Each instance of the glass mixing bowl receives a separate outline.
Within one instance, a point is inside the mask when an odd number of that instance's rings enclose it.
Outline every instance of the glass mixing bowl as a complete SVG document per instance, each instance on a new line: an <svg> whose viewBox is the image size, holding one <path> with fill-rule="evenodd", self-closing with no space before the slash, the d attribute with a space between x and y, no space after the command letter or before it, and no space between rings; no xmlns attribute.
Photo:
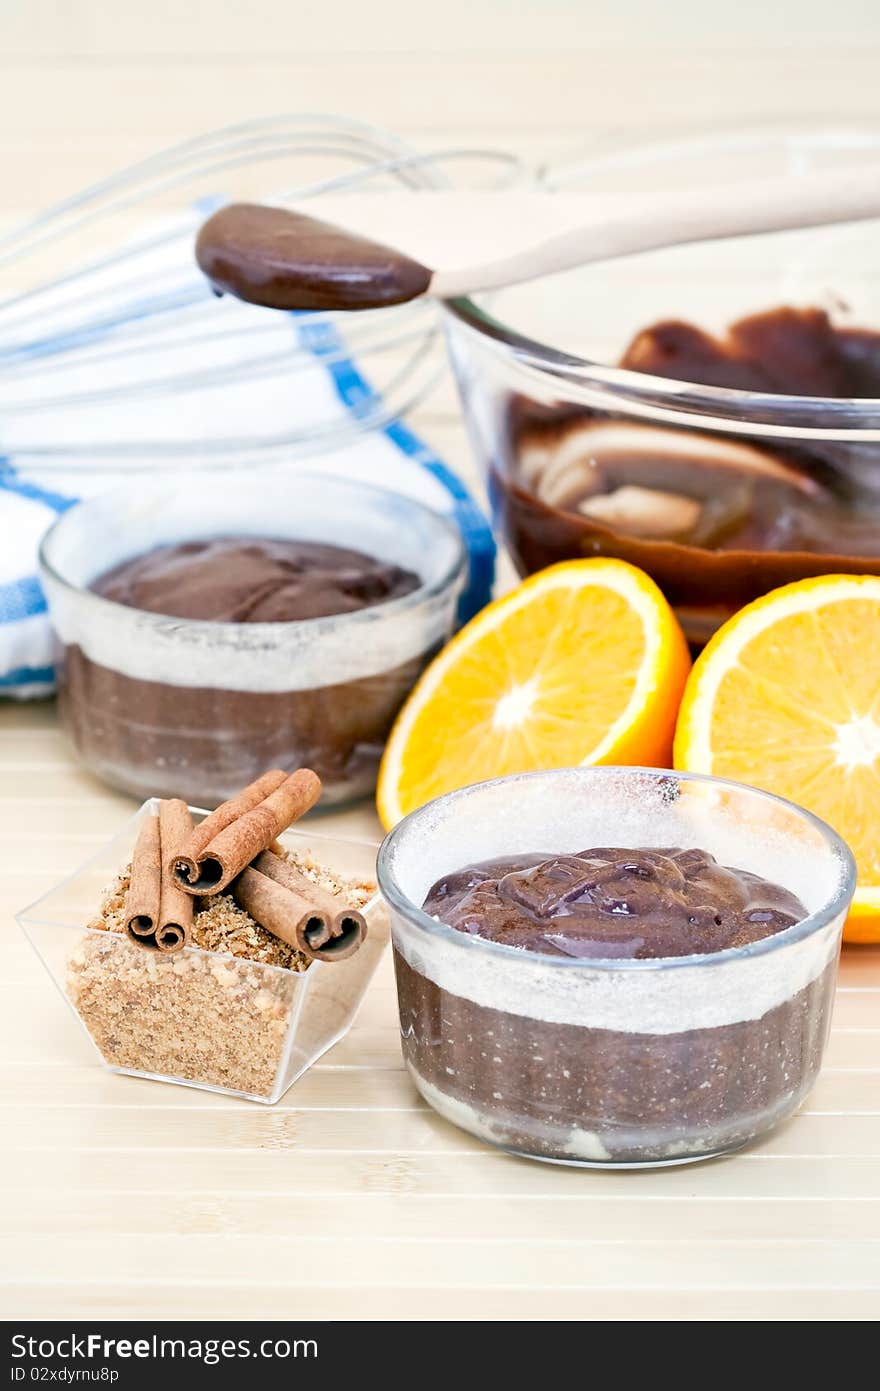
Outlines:
<svg viewBox="0 0 880 1391"><path fill-rule="evenodd" d="M631 561L652 574L676 607L692 643L701 644L729 613L775 586L810 575L839 572L880 573L880 280L877 273L878 222L684 246L591 266L504 290L487 300L458 299L445 305L448 340L473 447L486 476L499 528L522 574L574 556L610 555ZM547 177L550 186L602 193L707 185L865 163L877 165L880 131L775 129L639 150L587 162ZM693 360L683 322L722 340L733 322L782 307L801 312L762 322L756 330L775 379L769 391L742 365L742 343L709 346L733 358L722 365L726 386L685 379ZM849 396L825 390L827 383L845 379ZM676 326L645 338L644 329L672 321Z"/></svg>

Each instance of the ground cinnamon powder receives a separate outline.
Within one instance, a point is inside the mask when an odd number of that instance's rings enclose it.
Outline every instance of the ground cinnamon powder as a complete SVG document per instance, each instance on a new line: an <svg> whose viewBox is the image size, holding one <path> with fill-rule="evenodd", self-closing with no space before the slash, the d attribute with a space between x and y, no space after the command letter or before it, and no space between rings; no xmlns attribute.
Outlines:
<svg viewBox="0 0 880 1391"><path fill-rule="evenodd" d="M184 1079L264 1097L272 1092L285 1046L295 997L309 964L306 957L262 928L227 893L196 900L189 945L201 950L166 956L133 948L125 936L125 899L131 871L127 864L106 891L99 911L68 961L68 994L106 1062L111 1066ZM375 891L375 883L342 878L307 855L286 851L285 858L309 879L356 908L362 908Z"/></svg>

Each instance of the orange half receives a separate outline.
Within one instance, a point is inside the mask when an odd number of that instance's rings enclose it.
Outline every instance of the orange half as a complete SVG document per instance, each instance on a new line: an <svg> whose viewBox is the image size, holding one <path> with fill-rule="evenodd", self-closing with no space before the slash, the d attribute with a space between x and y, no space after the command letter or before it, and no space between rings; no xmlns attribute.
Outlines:
<svg viewBox="0 0 880 1391"><path fill-rule="evenodd" d="M676 714L690 663L686 641L665 598L651 579L636 568L617 559L567 561L542 571L482 611L445 648L423 674L397 719L382 760L377 793L378 811L386 828L432 798L470 783L521 771L589 763L669 765Z"/></svg>
<svg viewBox="0 0 880 1391"><path fill-rule="evenodd" d="M781 587L746 607L719 630L696 662L684 693L675 740L675 763L678 768L731 778L774 792L808 808L833 826L852 848L858 867L858 887L845 933L848 940L880 941L880 578L869 576L824 576Z"/></svg>

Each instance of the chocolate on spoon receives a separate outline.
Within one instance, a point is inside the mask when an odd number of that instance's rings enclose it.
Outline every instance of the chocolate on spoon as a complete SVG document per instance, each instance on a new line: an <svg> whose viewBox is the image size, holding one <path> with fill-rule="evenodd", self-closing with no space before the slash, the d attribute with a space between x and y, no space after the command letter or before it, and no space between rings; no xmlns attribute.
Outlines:
<svg viewBox="0 0 880 1391"><path fill-rule="evenodd" d="M432 272L420 263L388 247L309 216L284 209L243 203L229 205L212 216L201 228L196 243L196 261L217 292L227 292L246 302L277 309L294 310L362 309L388 306L408 301L426 292Z"/></svg>
<svg viewBox="0 0 880 1391"><path fill-rule="evenodd" d="M363 218L371 207L369 196L351 193L335 205L346 228L292 210L246 203L229 205L212 216L201 229L196 242L196 260L216 290L256 304L284 310L356 310L400 304L426 294L443 299L524 281L589 263L679 244L880 217L880 179L875 168L866 167L662 194L596 195L513 190L484 194L466 191L379 194L385 225L395 227L396 249L363 233ZM403 248L409 237L418 245L430 244L435 270ZM461 267L462 246L477 262Z"/></svg>

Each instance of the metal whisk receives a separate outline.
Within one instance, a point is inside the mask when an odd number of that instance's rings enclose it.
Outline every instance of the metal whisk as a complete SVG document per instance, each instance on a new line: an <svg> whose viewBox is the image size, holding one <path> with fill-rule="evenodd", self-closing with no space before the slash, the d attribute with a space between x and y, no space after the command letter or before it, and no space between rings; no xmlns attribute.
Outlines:
<svg viewBox="0 0 880 1391"><path fill-rule="evenodd" d="M203 217L227 199L260 200L280 205L355 186L433 188L454 185L464 171L469 181L494 187L517 178L517 161L494 152L449 150L421 156L385 132L349 120L317 115L291 115L232 126L177 145L66 199L0 239L0 453L39 471L221 467L281 459L340 445L386 423L423 398L441 369L435 312L427 302L359 314L281 314L213 296L193 260L194 235ZM358 386L343 417L328 385L357 360Z"/></svg>

